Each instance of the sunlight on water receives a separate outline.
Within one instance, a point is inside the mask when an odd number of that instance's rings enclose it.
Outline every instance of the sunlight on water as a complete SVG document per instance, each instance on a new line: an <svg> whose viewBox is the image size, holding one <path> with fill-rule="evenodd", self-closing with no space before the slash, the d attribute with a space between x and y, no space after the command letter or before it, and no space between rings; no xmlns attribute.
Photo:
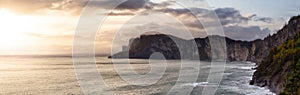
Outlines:
<svg viewBox="0 0 300 95"><path fill-rule="evenodd" d="M26 57L28 58L14 57L2 57L0 60L0 95L15 94L29 94L42 95L49 94L54 95L79 94L83 94L77 82L73 67L72 60L71 58L61 57L63 58L45 58L39 57L34 58ZM172 60L168 61L168 67L165 73L161 79L155 84L148 86L142 86L132 85L125 82L118 76L111 61L105 58L98 58L97 63L102 76L105 80L106 84L110 89L109 91L112 91L116 94L158 94L166 94L176 82L180 68L180 61ZM255 66L252 64L247 64L235 62L227 64L223 79L216 94L235 95L241 95L246 94L250 95L267 94L272 94L267 89L254 86L248 85L252 75L254 71L250 69ZM193 83L183 83L182 88L189 86L195 87L192 93L196 95L201 93L203 87L207 86L211 86L215 84L210 84L205 81L210 67L207 62L201 62L201 73L199 74L198 81ZM130 61L136 64L131 64L137 73L142 74L146 74L150 69L149 64L145 64L149 60L132 60ZM125 64L120 64L126 59L119 59L116 64L121 66ZM185 61L190 64L194 64L193 61ZM192 69L190 68L182 68L185 69Z"/></svg>
<svg viewBox="0 0 300 95"><path fill-rule="evenodd" d="M54 95L63 94L81 94L81 92L76 80L74 73L73 66L70 58L26 58L10 57L0 58L0 87L1 89L0 94L4 95L9 94L32 94L39 95L50 94Z"/></svg>

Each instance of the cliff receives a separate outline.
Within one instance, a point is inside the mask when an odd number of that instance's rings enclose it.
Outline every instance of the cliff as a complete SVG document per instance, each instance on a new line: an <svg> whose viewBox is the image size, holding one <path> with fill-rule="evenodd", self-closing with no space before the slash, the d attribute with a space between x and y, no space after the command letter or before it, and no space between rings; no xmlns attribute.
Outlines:
<svg viewBox="0 0 300 95"><path fill-rule="evenodd" d="M270 55L267 56L257 68L257 69L253 76L252 83L253 84L264 87L265 86L266 86L272 91L278 93L276 94L289 95L300 95L300 33L298 33L294 38L271 50Z"/></svg>
<svg viewBox="0 0 300 95"><path fill-rule="evenodd" d="M252 81L250 83L258 86L267 87L272 91L277 93L277 94L281 93L283 95L300 95L300 33L300 16L296 16L291 18L287 24L275 34L271 36L269 36L262 40L246 41L237 41L229 38L217 36L211 36L204 38L198 38L190 40L186 40L169 35L158 34L154 35L143 35L139 38L135 38L130 42L128 51L123 51L119 53L115 54L109 57L116 58L139 58L148 59L152 53L157 52L161 53L168 59L181 59L182 55L190 55L188 56L183 56L183 58L188 58L192 59L198 57L202 60L208 60L212 59L211 51L211 47L209 41L209 37L223 38L226 40L227 60L230 61L250 61L258 63L257 71L254 73ZM196 44L196 48L191 48L190 44L191 46L194 40Z"/></svg>
<svg viewBox="0 0 300 95"><path fill-rule="evenodd" d="M204 38L198 38L190 40L187 40L179 38L174 36L161 34L157 34L153 35L143 35L138 38L135 38L131 40L128 51L123 51L118 53L111 56L109 57L116 58L129 58L144 59L148 59L151 55L151 54L155 52L159 52L163 54L164 55L166 59L196 59L196 57L198 57L202 60L209 60L212 58L211 51L211 47L209 39L209 37ZM229 38L225 38L228 49L227 51L229 56L229 60L236 61L245 61L248 57L249 53L244 51L252 50L251 49L252 45L250 42L236 41ZM217 36L210 36L211 37L222 39L225 37Z"/></svg>
<svg viewBox="0 0 300 95"><path fill-rule="evenodd" d="M209 37L218 37L223 38L220 36L211 36L204 38L198 38L189 40L185 40L180 38L169 35L159 34L154 35L143 35L138 38L134 38L129 44L129 50L118 53L109 57L116 58L135 58L148 59L152 53L156 52L160 52L164 55L166 59L181 59L180 53L185 58L193 59L198 57L202 60L209 60L212 58L210 45L209 41ZM299 16L297 17L292 17L288 24L286 25L274 35L266 37L264 40L246 41L238 41L225 37L226 42L227 60L230 61L250 61L254 62L259 63L268 55L271 49L285 42L290 39L299 31L300 21ZM197 50L191 47L193 41L195 41Z"/></svg>
<svg viewBox="0 0 300 95"><path fill-rule="evenodd" d="M300 88L299 90L300 84L300 55L300 20L300 16L296 16L291 18L287 25L286 25L276 34L272 36L265 39L263 43L265 43L265 48L259 51L264 51L264 50L268 51L265 57L261 57L262 60L260 65L258 66L256 71L253 76L252 81L249 83L259 86L263 87L267 87L273 92L284 95L299 95L300 93ZM257 59L261 56L256 56ZM264 52L259 52L262 53ZM264 54L259 54L262 55Z"/></svg>

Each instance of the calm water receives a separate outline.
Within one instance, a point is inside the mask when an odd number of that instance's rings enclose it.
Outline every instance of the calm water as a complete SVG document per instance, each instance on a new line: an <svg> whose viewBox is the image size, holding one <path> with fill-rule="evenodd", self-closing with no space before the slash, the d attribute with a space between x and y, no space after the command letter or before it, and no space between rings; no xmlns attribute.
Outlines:
<svg viewBox="0 0 300 95"><path fill-rule="evenodd" d="M38 58L4 57L0 57L0 95L21 94L26 94L43 95L47 94L54 95L70 95L83 94L77 82L74 69L71 58ZM106 84L110 89L106 91L112 91L116 94L120 94L124 95L133 94L137 95L142 94L154 94L158 95L167 93L176 82L180 69L180 62L176 60L169 60L168 63L165 74L163 76L158 82L152 85L148 86L138 86L130 84L124 81L116 72L113 64L108 64L112 62L105 58L97 58L97 65L102 76ZM248 85L252 75L254 71L250 69L256 64L252 63L233 62L227 63L222 82L218 89L216 93L217 95L221 94L228 95L261 95L272 94L267 89L254 86ZM208 62L201 62L201 71L196 82L190 83L182 83L183 88L186 86L190 86L194 87L192 94L200 94L204 86L211 86L205 82L209 71L210 65ZM134 70L140 74L145 74L150 71L150 65L145 63L149 60L132 60L130 61L136 64L132 64ZM116 61L121 64L114 64L122 67L124 59L120 59ZM182 61L191 64L196 64L196 62L192 61Z"/></svg>

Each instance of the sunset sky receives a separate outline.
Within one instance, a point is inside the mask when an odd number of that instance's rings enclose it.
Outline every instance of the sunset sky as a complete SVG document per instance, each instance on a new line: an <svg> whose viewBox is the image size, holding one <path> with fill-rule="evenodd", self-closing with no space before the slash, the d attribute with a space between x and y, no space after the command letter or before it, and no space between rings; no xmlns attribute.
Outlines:
<svg viewBox="0 0 300 95"><path fill-rule="evenodd" d="M88 0L0 0L0 55L57 55L70 55L72 52L73 37L82 11L87 3ZM205 5L196 4L192 9L197 11L196 15L201 15L201 19L207 19L211 18L204 15L212 8L216 13L224 29L225 35L233 39L242 40L251 40L263 38L281 28L288 20L291 16L300 15L300 0L207 0L197 0L197 2L206 2L209 4L202 3ZM141 31L138 29L145 29L144 27L159 25L166 25L174 29L181 28L172 23L172 19L165 18L160 21L155 21L147 22L147 16L152 15L151 12L144 17L133 21L126 27L122 26L138 14L145 13L152 11L167 14L180 21L190 30L194 37L206 37L205 28L196 26L199 24L186 8L176 5L175 1L181 1L185 2L187 0L175 0L171 1L167 0L128 0L110 12L96 37L97 37L96 44L97 54L106 55L110 53L111 45L114 35L121 27L129 33L123 35L125 42L121 42L117 45L120 47L127 44L130 37L130 31ZM114 0L93 0L93 7L96 9L108 10L109 4ZM160 22L158 23L150 23L152 22Z"/></svg>

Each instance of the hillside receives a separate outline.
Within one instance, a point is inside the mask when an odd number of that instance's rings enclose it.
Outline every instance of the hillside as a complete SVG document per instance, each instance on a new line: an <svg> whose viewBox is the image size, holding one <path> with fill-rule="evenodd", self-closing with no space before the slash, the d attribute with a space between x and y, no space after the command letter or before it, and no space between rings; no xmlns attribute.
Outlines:
<svg viewBox="0 0 300 95"><path fill-rule="evenodd" d="M258 67L256 72L254 73L253 80L254 84L260 86L266 86L270 88L273 92L280 93L283 95L300 95L300 33L298 33L294 38L271 50L270 55L267 56Z"/></svg>

